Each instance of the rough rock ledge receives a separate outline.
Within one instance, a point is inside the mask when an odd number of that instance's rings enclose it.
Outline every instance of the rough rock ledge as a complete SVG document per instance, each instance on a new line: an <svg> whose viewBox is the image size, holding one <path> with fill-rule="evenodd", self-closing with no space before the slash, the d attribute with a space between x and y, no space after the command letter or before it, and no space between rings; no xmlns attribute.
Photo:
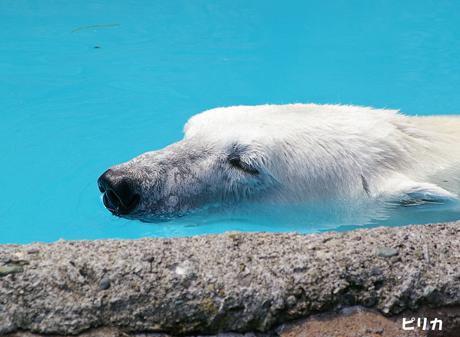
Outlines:
<svg viewBox="0 0 460 337"><path fill-rule="evenodd" d="M0 245L0 335L12 333L16 336L38 334L77 334L97 328L117 331L117 335L158 336L162 333L178 335L213 334L228 332L288 335L298 327L309 325L309 331L313 332L312 324L330 321L331 316L379 315L401 318L405 315L442 315L445 331L458 331L460 319L460 222L417 226L363 229L343 233L331 232L319 234L229 232L225 234L166 239L74 241L60 240L52 244L36 243L25 245ZM417 335L398 329L401 336ZM324 316L307 317L320 313L329 313ZM305 319L296 323L285 323L301 318ZM354 314L343 312L352 307ZM363 335L374 336L371 330ZM375 336L383 334L378 330Z"/></svg>

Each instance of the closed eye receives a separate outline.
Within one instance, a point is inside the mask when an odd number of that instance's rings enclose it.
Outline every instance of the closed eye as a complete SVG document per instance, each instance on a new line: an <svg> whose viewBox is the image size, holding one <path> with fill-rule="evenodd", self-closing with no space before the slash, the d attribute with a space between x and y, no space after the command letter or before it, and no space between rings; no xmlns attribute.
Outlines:
<svg viewBox="0 0 460 337"><path fill-rule="evenodd" d="M245 163L242 162L240 156L238 155L231 155L228 157L228 161L231 166L237 169L253 175L257 174L260 172L258 170L252 167L251 167Z"/></svg>

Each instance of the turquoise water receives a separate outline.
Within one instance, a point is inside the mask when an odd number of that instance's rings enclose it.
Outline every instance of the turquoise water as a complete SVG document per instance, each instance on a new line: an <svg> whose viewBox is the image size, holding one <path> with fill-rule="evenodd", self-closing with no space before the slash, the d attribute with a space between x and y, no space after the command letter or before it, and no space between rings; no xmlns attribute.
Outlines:
<svg viewBox="0 0 460 337"><path fill-rule="evenodd" d="M69 240L109 238L169 237L222 232L229 230L251 230L315 232L332 229L345 230L358 226L397 225L457 219L459 214L446 212L396 213L388 218L377 211L349 215L342 206L334 206L325 216L321 209L286 209L274 215L253 217L246 212L220 217L196 217L160 224L149 224L115 218L102 206L96 180L108 167L128 160L144 152L159 149L181 139L183 124L194 114L218 106L292 103L296 102L337 103L401 109L405 114L460 114L460 3L453 1L371 1L119 1L4 1L0 1L0 145L2 150L0 165L0 243L52 242L62 238Z"/></svg>

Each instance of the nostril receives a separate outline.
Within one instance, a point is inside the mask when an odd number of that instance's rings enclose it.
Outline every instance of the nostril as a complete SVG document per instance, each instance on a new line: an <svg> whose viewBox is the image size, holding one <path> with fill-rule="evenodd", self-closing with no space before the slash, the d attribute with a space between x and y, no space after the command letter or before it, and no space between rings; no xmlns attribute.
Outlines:
<svg viewBox="0 0 460 337"><path fill-rule="evenodd" d="M98 180L99 190L104 193L103 200L104 205L108 210L117 215L126 215L131 213L140 200L140 196L133 191L134 184L133 184L132 180L120 173L113 173L115 172L109 168Z"/></svg>
<svg viewBox="0 0 460 337"><path fill-rule="evenodd" d="M109 190L106 192L106 196L112 203L112 204L118 208L123 204L121 200L117 195L116 193L111 190Z"/></svg>

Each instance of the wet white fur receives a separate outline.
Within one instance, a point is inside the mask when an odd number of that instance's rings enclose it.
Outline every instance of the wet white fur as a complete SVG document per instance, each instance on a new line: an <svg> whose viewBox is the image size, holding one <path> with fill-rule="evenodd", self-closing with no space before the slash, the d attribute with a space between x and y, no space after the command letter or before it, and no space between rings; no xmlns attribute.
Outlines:
<svg viewBox="0 0 460 337"><path fill-rule="evenodd" d="M391 196L409 193L419 193L455 199L460 187L460 118L456 116L432 116L428 117L406 116L394 111L353 106L302 104L285 105L240 106L212 109L192 117L184 128L185 136L182 144L199 144L214 153L218 152L227 153L235 144L242 149L241 159L259 170L259 181L271 182L264 187L264 182L257 200L272 202L302 202L338 198Z"/></svg>

